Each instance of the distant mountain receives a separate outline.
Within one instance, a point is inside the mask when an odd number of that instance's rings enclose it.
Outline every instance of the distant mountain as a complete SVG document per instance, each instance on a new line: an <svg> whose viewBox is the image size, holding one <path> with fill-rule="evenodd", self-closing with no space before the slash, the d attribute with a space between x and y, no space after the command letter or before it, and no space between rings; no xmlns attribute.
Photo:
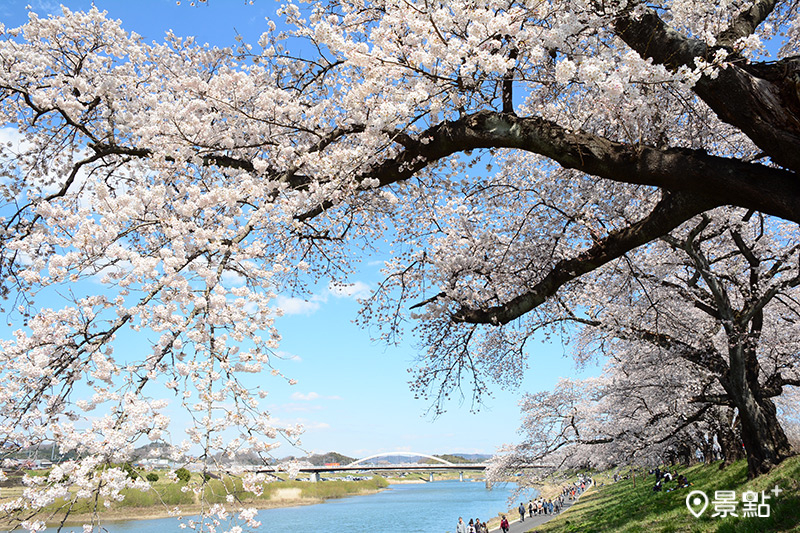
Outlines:
<svg viewBox="0 0 800 533"><path fill-rule="evenodd" d="M320 455L314 454L307 459L314 465L322 465L330 463L338 463L342 465L349 464L357 459L335 452L330 452Z"/></svg>
<svg viewBox="0 0 800 533"><path fill-rule="evenodd" d="M172 446L165 442L157 441L156 442L152 442L137 448L131 453L131 460L137 460L147 458L168 458L172 451Z"/></svg>
<svg viewBox="0 0 800 533"><path fill-rule="evenodd" d="M295 461L305 462L317 466L322 466L326 464L337 463L341 465L346 465L358 459L336 452L332 451L322 454L315 454L308 456L288 456L280 459L268 461L268 464L274 464ZM220 464L227 465L234 463L241 465L264 465L263 459L254 452L244 451L238 453L232 458L218 454L215 458ZM422 456L416 457L397 455L376 458L370 462L374 464L387 464L392 465L397 464L418 463L425 464L435 462ZM452 463L477 463L484 462L493 456L489 454L441 454L436 456ZM153 448L165 445L154 443L137 449L134 453L143 457ZM168 456L165 452L164 457Z"/></svg>
<svg viewBox="0 0 800 533"><path fill-rule="evenodd" d="M283 459L280 461L289 461L294 460L307 462L315 466L321 466L332 463L338 463L341 465L346 465L356 460L355 458L349 457L334 451L323 454L315 454L303 457L298 457L290 456Z"/></svg>
<svg viewBox="0 0 800 533"><path fill-rule="evenodd" d="M455 464L466 463L480 463L491 457L491 455L481 454L440 454L442 455L437 454L436 457ZM420 463L429 464L435 463L436 461L426 458L419 461Z"/></svg>
<svg viewBox="0 0 800 533"><path fill-rule="evenodd" d="M469 462L484 462L492 458L494 456L491 454L458 454L457 457L461 457L465 459Z"/></svg>
<svg viewBox="0 0 800 533"><path fill-rule="evenodd" d="M187 459L183 454L176 458L173 455L177 449L172 445L162 441L156 441L144 445L133 450L129 461L133 462L146 464L150 462L162 460L182 462Z"/></svg>
<svg viewBox="0 0 800 533"><path fill-rule="evenodd" d="M259 454L251 450L246 451L241 451L234 454L233 458L221 452L214 455L215 461L222 465L229 465L233 464L244 465L264 465L264 460L259 455Z"/></svg>

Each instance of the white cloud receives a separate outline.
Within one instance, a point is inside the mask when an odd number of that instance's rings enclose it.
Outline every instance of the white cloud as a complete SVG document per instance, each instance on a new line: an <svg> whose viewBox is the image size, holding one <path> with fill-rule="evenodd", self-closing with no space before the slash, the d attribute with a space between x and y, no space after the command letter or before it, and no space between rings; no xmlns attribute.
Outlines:
<svg viewBox="0 0 800 533"><path fill-rule="evenodd" d="M60 15L62 12L60 3L52 0L33 0L30 4L34 12L41 16L46 15L44 14Z"/></svg>
<svg viewBox="0 0 800 533"><path fill-rule="evenodd" d="M277 300L277 306L283 310L284 315L310 315L318 311L328 300L330 296L337 298L350 298L357 299L369 297L370 291L369 285L363 282L357 281L358 282L344 284L334 283L330 283L326 289L320 294L313 295L308 299L278 295Z"/></svg>
<svg viewBox="0 0 800 533"><path fill-rule="evenodd" d="M341 396L323 396L317 393L312 391L307 394L296 392L291 395L291 398L295 400L306 401L311 401L319 399L326 400L341 400Z"/></svg>
<svg viewBox="0 0 800 533"><path fill-rule="evenodd" d="M224 286L231 287L239 287L245 285L245 277L239 273L235 271L231 270L224 270L222 276L222 282Z"/></svg>
<svg viewBox="0 0 800 533"><path fill-rule="evenodd" d="M99 270L93 274L91 278L93 282L101 284L104 277L109 276L113 279L117 276L124 275L124 274L133 270L133 265L130 261L126 260L119 261L112 263L106 260L101 259L97 264L91 265L94 269L99 267Z"/></svg>
<svg viewBox="0 0 800 533"><path fill-rule="evenodd" d="M299 403L287 403L279 406L280 411L287 413L303 413L319 411L323 408L319 404Z"/></svg>
<svg viewBox="0 0 800 533"><path fill-rule="evenodd" d="M0 159L13 160L20 155L28 152L35 148L35 145L28 141L18 129L7 126L0 128ZM47 195L59 192L66 182L65 177L70 170L63 168L50 169L50 174L42 175L35 173L25 177L25 187L34 190L40 189L42 194ZM81 207L88 207L90 199L85 188L89 175L85 166L80 168L74 177L74 181L70 187L70 191L77 191ZM86 147L75 151L72 155L73 164L89 156L90 152ZM7 179L3 178L2 183L6 183Z"/></svg>
<svg viewBox="0 0 800 533"><path fill-rule="evenodd" d="M310 315L316 312L320 307L320 301L315 299L308 300L292 297L278 296L277 301L278 307L282 310L285 315L292 315L301 314Z"/></svg>
<svg viewBox="0 0 800 533"><path fill-rule="evenodd" d="M273 418L271 421L275 427L285 427L300 424L302 425L305 431L312 429L328 429L331 427L328 423L316 421L311 421L303 418L285 419Z"/></svg>
<svg viewBox="0 0 800 533"><path fill-rule="evenodd" d="M26 142L23 135L16 128L10 127L0 127L0 159L4 162L13 160L20 153L30 148L30 143ZM0 178L0 184L9 183L9 179L4 176Z"/></svg>
<svg viewBox="0 0 800 533"><path fill-rule="evenodd" d="M29 143L24 142L24 137L18 129L11 127L2 127L0 130L0 143L6 146L3 147L11 150L15 153L19 153L22 149L30 146Z"/></svg>
<svg viewBox="0 0 800 533"><path fill-rule="evenodd" d="M330 424L323 422L305 421L301 421L302 424L306 430L310 430L327 429L331 428Z"/></svg>
<svg viewBox="0 0 800 533"><path fill-rule="evenodd" d="M277 350L279 351L274 352L275 356L281 359L286 360L290 360L300 362L302 362L302 358L300 356L281 350Z"/></svg>
<svg viewBox="0 0 800 533"><path fill-rule="evenodd" d="M311 392L307 394L305 394L298 392L296 392L291 395L291 399L306 401L311 401L320 398L319 394L315 392Z"/></svg>

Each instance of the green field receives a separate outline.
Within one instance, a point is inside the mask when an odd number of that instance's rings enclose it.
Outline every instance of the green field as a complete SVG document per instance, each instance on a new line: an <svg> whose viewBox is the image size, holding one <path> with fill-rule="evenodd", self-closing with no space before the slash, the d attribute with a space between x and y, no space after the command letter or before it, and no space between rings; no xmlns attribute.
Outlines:
<svg viewBox="0 0 800 533"><path fill-rule="evenodd" d="M741 461L723 470L719 470L718 464L693 466L688 468L678 467L678 472L686 475L692 486L665 492L653 492L654 476L641 472L636 475L636 485L628 469L620 472L629 477L616 483L612 482L610 473L594 476L598 486L587 491L568 512L535 529L540 533L640 532L739 533L800 532L800 456L787 460L769 474L748 482L746 475L746 463ZM767 491L770 517L743 517L742 494L746 491L758 492L761 504L761 491ZM712 517L715 511L713 503L715 491L735 491L738 502L736 509L738 517ZM687 494L698 489L708 495L709 505L698 519L691 514L686 505ZM770 491L777 485L783 492L776 498ZM674 482L665 487L674 487Z"/></svg>

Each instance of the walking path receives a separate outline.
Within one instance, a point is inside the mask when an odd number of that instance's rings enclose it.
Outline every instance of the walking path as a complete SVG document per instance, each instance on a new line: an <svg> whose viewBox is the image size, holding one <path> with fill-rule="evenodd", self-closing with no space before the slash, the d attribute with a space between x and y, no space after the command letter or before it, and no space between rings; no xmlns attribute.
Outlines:
<svg viewBox="0 0 800 533"><path fill-rule="evenodd" d="M572 501L565 501L560 513L556 514L547 514L535 515L531 517L527 516L524 521L516 520L510 523L509 533L526 533L537 526L541 525L550 520L563 513L573 505L577 500L577 496L576 499ZM501 531L498 527L491 530L489 532Z"/></svg>

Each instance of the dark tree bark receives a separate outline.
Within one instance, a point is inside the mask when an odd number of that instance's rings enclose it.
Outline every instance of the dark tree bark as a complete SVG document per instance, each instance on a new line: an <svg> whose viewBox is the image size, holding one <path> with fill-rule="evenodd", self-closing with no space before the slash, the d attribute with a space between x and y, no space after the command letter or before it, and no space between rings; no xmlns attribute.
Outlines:
<svg viewBox="0 0 800 533"><path fill-rule="evenodd" d="M687 467L691 465L694 455L694 450L687 442L683 441L676 447L676 458L683 466Z"/></svg>
<svg viewBox="0 0 800 533"><path fill-rule="evenodd" d="M718 419L718 424L716 434L717 441L721 449L722 461L719 468L722 469L737 461L745 458L743 444L739 432L739 419L735 417L735 411L730 408L724 408Z"/></svg>
<svg viewBox="0 0 800 533"><path fill-rule="evenodd" d="M741 423L741 436L748 463L748 476L752 478L767 472L792 455L792 449L778 418L776 407L770 398L762 394L758 378L759 368L755 350L745 347L742 342L729 346L730 356L730 372L721 381L733 404L738 410Z"/></svg>
<svg viewBox="0 0 800 533"><path fill-rule="evenodd" d="M748 476L752 478L767 472L794 453L779 420L772 398L781 394L784 385L797 385L796 380L785 379L778 370L767 376L761 376L758 352L764 320L764 307L785 290L800 285L800 275L795 266L786 263L795 261L793 251L784 256L768 251L771 268L765 269L755 251L735 229L728 229L735 247L730 253L734 256L744 258L749 266L749 275L734 276L723 267L718 272L701 245L704 238L701 234L711 220L704 215L700 223L681 240L667 235L662 240L687 254L686 268L695 270L692 275L706 283L701 296L679 288L679 293L688 306L694 305L709 315L724 329L727 340L727 350L719 351L711 342L701 342L696 346L691 339L678 338L658 331L656 324L652 330L627 324L613 333L617 338L646 342L666 349L713 375L726 394L702 394L689 401L709 405L727 406L725 418L718 421L718 438L727 464L740 458L742 453L748 460ZM734 434L731 413L736 408L741 438ZM671 459L680 460L686 453L678 445ZM604 325L603 321L599 319L588 324L594 326ZM674 282L656 281L674 289ZM774 280L778 271L786 275Z"/></svg>
<svg viewBox="0 0 800 533"><path fill-rule="evenodd" d="M703 462L706 464L711 464L714 460L714 443L712 438L707 438L702 441L700 445L700 449L703 456Z"/></svg>

